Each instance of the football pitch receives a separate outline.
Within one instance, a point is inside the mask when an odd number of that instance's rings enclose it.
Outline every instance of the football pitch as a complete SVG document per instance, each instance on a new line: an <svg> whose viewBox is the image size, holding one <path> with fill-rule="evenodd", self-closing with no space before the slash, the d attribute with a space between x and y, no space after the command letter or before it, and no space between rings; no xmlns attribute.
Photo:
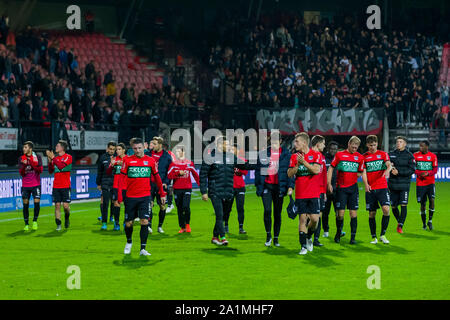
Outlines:
<svg viewBox="0 0 450 320"><path fill-rule="evenodd" d="M280 241L281 247L264 247L265 237L262 201L255 194L253 186L248 186L245 205L245 227L247 235L238 235L237 213L234 205L230 220L230 235L226 237L230 242L229 247L218 247L210 243L215 218L211 203L201 201L199 191L194 191L191 207L191 234L178 234L179 227L175 209L167 215L164 226L165 234L152 233L149 237L147 248L152 255L148 257L139 257L139 226L134 228L132 254L124 257L125 234L112 230L113 225L109 222L107 231L100 231L99 214L99 202L71 203L71 228L59 233L55 231L53 207L42 207L38 231L23 232L22 211L0 213L0 299L146 299L153 300L176 299L246 299L267 300L290 299L450 299L450 278L448 274L450 262L450 184L436 183L436 211L433 219L434 231L422 230L422 224L415 196L415 184L411 185L408 212L403 235L395 231L397 224L392 214L387 234L390 244L370 244L371 240L363 191L360 183L360 207L358 218L357 245L349 245L350 218L347 211L343 225L347 234L338 245L333 240L336 228L334 213L330 213L330 238L320 238L324 246L304 256L299 256L298 221L289 219L285 209L288 204L288 197L284 203ZM69 277L68 266L78 266L80 271L80 289L68 290L67 283ZM380 289L369 289L367 283L373 272L368 272L369 266L378 266L380 273ZM381 223L381 211L377 215L377 233L379 237ZM158 208L154 214L156 226ZM30 208L30 222L34 212Z"/></svg>

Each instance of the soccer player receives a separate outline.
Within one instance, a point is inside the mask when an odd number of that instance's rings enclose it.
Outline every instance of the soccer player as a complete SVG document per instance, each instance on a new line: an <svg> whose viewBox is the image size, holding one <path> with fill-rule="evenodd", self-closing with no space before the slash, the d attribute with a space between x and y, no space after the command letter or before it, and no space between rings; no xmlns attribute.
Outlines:
<svg viewBox="0 0 450 320"><path fill-rule="evenodd" d="M210 155L214 161L203 160L200 171L200 190L202 194L202 200L207 202L210 197L215 212L216 218L215 225L213 231L213 236L211 243L218 245L228 245L228 241L225 237L225 232L223 222L223 208L229 205L233 198L234 193L233 186L233 181L234 171L236 167L243 170L251 170L257 167L248 163L242 164L238 163L238 158L233 153L229 152L229 142L222 137L217 137L216 148L211 151Z"/></svg>
<svg viewBox="0 0 450 320"><path fill-rule="evenodd" d="M272 133L270 137L270 147L260 152L258 156L257 167L255 171L255 177L256 195L262 198L264 210L264 224L266 232L266 239L265 246L269 247L272 242L272 236L271 232L272 224L272 203L273 209L274 222L273 226L274 232L274 237L273 242L276 247L280 246L279 241L279 237L281 226L281 213L283 204L283 200L286 194L291 195L293 190L294 183L294 179L289 179L287 173L289 166L291 154L287 148L281 146L281 139L278 134Z"/></svg>
<svg viewBox="0 0 450 320"><path fill-rule="evenodd" d="M23 215L25 224L24 231L29 231L29 201L32 194L34 203L34 215L33 219L32 230L37 230L38 226L37 222L40 210L41 184L40 175L43 171L42 160L40 156L35 154L33 151L34 144L30 141L25 141L23 148L23 154L19 159L19 172L22 177L22 188L21 188L23 204Z"/></svg>
<svg viewBox="0 0 450 320"><path fill-rule="evenodd" d="M320 210L320 196L323 188L316 177L321 172L322 160L322 155L318 152L308 147L309 143L309 137L306 132L296 133L294 144L297 153L293 154L290 159L290 163L288 171L288 177L291 178L295 176L295 206L299 215L299 239L301 247L300 255L305 255L309 251L313 251L313 242L312 237L318 225ZM307 217L310 220L307 226Z"/></svg>
<svg viewBox="0 0 450 320"><path fill-rule="evenodd" d="M66 153L69 144L64 140L59 140L55 147L55 152L46 149L46 153L48 160L48 169L50 174L54 173L53 189L52 193L53 201L55 204L55 221L57 226L56 230L61 231L61 203L63 204L63 208L65 215L65 229L69 228L70 224L70 219L71 186L70 175L72 167L72 156Z"/></svg>
<svg viewBox="0 0 450 320"><path fill-rule="evenodd" d="M224 214L223 216L225 233L229 233L229 228L228 223L234 199L236 199L236 207L238 215L239 230L239 234L244 234L248 233L243 229L244 219L244 211L245 193L246 191L245 186L245 182L243 177L249 172L246 170L242 170L238 168L235 168L233 180L234 196L230 203L224 208ZM240 159L246 161L243 158L238 156L237 150L236 146L232 146L230 151L234 153Z"/></svg>
<svg viewBox="0 0 450 320"><path fill-rule="evenodd" d="M132 245L133 222L136 216L139 216L141 226L140 233L141 246L140 247L140 255L147 256L151 255L146 249L146 245L149 232L148 225L148 221L151 209L150 202L151 189L150 176L154 177L155 184L158 187L161 203L164 204L166 195L162 187L161 179L158 173L156 162L153 158L144 154L144 144L141 138L134 138L132 147L134 151L134 155L125 158L122 165L121 171L126 177L125 219L125 231L127 242L124 250L124 254L130 254Z"/></svg>
<svg viewBox="0 0 450 320"><path fill-rule="evenodd" d="M364 165L363 180L366 192L366 208L369 212L369 223L372 239L371 244L377 244L378 242L376 235L376 222L375 218L377 209L381 206L383 214L381 228L380 239L385 244L389 244L389 242L385 235L389 222L390 202L390 198L388 190L387 180L392 169L389 156L385 151L377 150L378 146L378 139L376 135L369 135L366 139L366 145L368 150L364 155Z"/></svg>
<svg viewBox="0 0 450 320"><path fill-rule="evenodd" d="M123 202L123 195L122 191L124 187L125 181L125 176L121 174L121 170L125 156L126 148L124 143L119 143L116 147L116 151L117 157L111 157L109 166L107 170L107 174L113 174L112 199L114 206L112 209L114 218L114 231L120 231L120 223L119 225L121 203Z"/></svg>
<svg viewBox="0 0 450 320"><path fill-rule="evenodd" d="M98 167L96 181L97 188L101 193L101 201L100 205L102 221L102 225L101 230L107 230L108 209L110 206L110 221L112 221L114 208L112 196L114 177L112 171L108 171L111 161L115 153L116 149L116 144L113 140L107 143L106 153L99 157L98 163Z"/></svg>
<svg viewBox="0 0 450 320"><path fill-rule="evenodd" d="M406 148L407 144L407 139L401 135L396 138L396 150L389 153L390 160L392 165L392 170L388 182L388 184L390 195L392 211L398 223L397 228L397 233L403 233L403 228L407 214L407 207L410 187L411 177L415 170L415 162L413 154ZM401 216L398 208L399 204L401 207Z"/></svg>
<svg viewBox="0 0 450 320"><path fill-rule="evenodd" d="M327 194L327 169L326 162L325 158L322 153L325 147L325 139L322 135L317 135L312 137L311 142L311 149L319 153L321 160L321 168L319 174L315 176L318 184L319 184L321 190L320 199L320 211L321 211L319 216L318 225L314 234L314 240L313 245L320 247L324 245L319 241L321 227L321 222L323 214L325 207L325 203L327 199L326 192Z"/></svg>
<svg viewBox="0 0 450 320"><path fill-rule="evenodd" d="M329 214L331 210L332 205L337 217L336 199L335 195L337 175L337 170L334 170L333 173L331 183L332 181L333 191L331 194L327 189L326 199L321 220L324 232L323 237L329 237ZM332 141L328 144L327 151L325 154L325 158L327 169L329 168L335 156L338 151L338 142ZM346 233L343 230L341 233L341 237L345 236Z"/></svg>
<svg viewBox="0 0 450 320"><path fill-rule="evenodd" d="M357 213L359 198L359 192L357 182L358 177L362 176L364 162L363 157L360 153L357 152L361 142L359 138L353 135L348 142L348 148L343 151L337 152L331 164L327 174L328 189L331 194L334 189L332 183L333 170L337 169L336 206L338 210L338 215L336 219L337 231L334 240L338 244L340 241L341 233L344 221L344 217L345 209L348 208L351 220L350 224L351 228L351 235L350 244L356 244L355 238L357 229Z"/></svg>
<svg viewBox="0 0 450 320"><path fill-rule="evenodd" d="M417 168L415 172L416 176L416 188L417 200L421 207L421 216L423 224L423 229L426 230L426 226L428 225L429 230L433 230L432 219L435 209L435 175L438 169L438 163L437 156L433 153L429 151L429 142L425 140L420 142L419 147L419 151L414 154ZM426 207L427 197L429 201L429 217L427 225L426 223Z"/></svg>
<svg viewBox="0 0 450 320"><path fill-rule="evenodd" d="M168 152L161 147L164 141L162 137L153 137L150 143L151 157L155 160L162 183L164 193L165 195L168 189L169 180L167 177L168 168L171 162L172 162L172 158ZM154 203L155 196L160 209L159 214L158 213L159 220L157 229L159 233L164 233L162 228L165 217L166 211L166 204L162 204L161 200L159 196L159 191L158 187L155 182L153 175L151 179L152 187L151 202L151 206L153 209ZM152 226L153 210L150 212L149 229L150 233L152 233L151 228Z"/></svg>
<svg viewBox="0 0 450 320"><path fill-rule="evenodd" d="M192 190L191 174L193 176L197 184L200 185L199 176L192 161L185 158L185 151L182 146L178 146L175 151L176 157L169 167L168 174L169 179L173 180L173 184L175 200L177 211L180 230L178 233L191 232L190 221L191 212L190 209L190 205Z"/></svg>
<svg viewBox="0 0 450 320"><path fill-rule="evenodd" d="M174 208L173 201L174 190L173 189L173 180L169 179L168 189L167 194L167 206L166 213L170 213L173 209ZM167 151L171 157L172 161L173 162L176 158L175 154L171 151L169 150L169 146L165 141L163 144L163 149Z"/></svg>

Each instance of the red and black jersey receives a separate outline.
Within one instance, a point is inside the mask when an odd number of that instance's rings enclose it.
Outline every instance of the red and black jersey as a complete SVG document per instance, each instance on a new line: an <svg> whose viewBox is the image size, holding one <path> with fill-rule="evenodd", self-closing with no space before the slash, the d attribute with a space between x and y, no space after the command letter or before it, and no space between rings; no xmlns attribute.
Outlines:
<svg viewBox="0 0 450 320"><path fill-rule="evenodd" d="M150 177L153 176L158 187L160 196L163 197L166 195L163 189L161 179L159 176L155 160L151 157L145 155L141 158L137 157L135 154L124 159L121 170L121 173L126 176L126 196L129 198L138 198L150 196L151 190Z"/></svg>
<svg viewBox="0 0 450 320"><path fill-rule="evenodd" d="M325 157L321 152L317 151L319 153L321 160L321 167L320 171L318 175L316 175L317 181L321 190L321 193L326 193L327 191L327 170L326 161Z"/></svg>
<svg viewBox="0 0 450 320"><path fill-rule="evenodd" d="M123 185L125 180L125 175L121 175L121 170L125 156L122 158L118 156L116 156L114 160L115 160L115 164L112 167L111 162L107 170L108 175L112 173L114 176L113 184L113 188L122 189L123 189Z"/></svg>
<svg viewBox="0 0 450 320"><path fill-rule="evenodd" d="M322 187L317 177L317 175L309 171L304 165L300 164L296 173L295 182L295 199L306 199L319 198L322 191ZM322 166L322 157L321 153L310 149L308 153L304 154L305 161L312 165L317 164ZM295 153L291 156L289 168L292 168L296 166L298 162L297 158L299 153Z"/></svg>
<svg viewBox="0 0 450 320"><path fill-rule="evenodd" d="M357 177L358 172L363 172L364 166L364 158L361 154L357 152L353 153L348 152L348 149L343 151L337 152L331 164L332 167L338 170L337 177L337 187L346 188L351 186L357 183L358 175Z"/></svg>
<svg viewBox="0 0 450 320"><path fill-rule="evenodd" d="M383 189L388 187L386 178L384 175L385 170L387 169L386 162L390 161L389 155L385 151L378 150L374 153L366 152L364 155L364 167L366 170L368 183L372 190Z"/></svg>
<svg viewBox="0 0 450 320"><path fill-rule="evenodd" d="M280 147L278 150L271 150L270 159L268 170L268 174L265 180L265 183L270 184L278 184L279 181L278 176L279 160L282 150Z"/></svg>
<svg viewBox="0 0 450 320"><path fill-rule="evenodd" d="M54 157L50 162L48 166L49 173L55 173L54 177L53 188L56 189L70 188L71 186L70 175L72 167L72 156L66 153L62 155Z"/></svg>
<svg viewBox="0 0 450 320"><path fill-rule="evenodd" d="M32 156L22 155L19 159L19 172L22 177L22 187L32 187L39 186L41 183L40 179L40 175L43 171L42 161L41 157L33 152Z"/></svg>
<svg viewBox="0 0 450 320"><path fill-rule="evenodd" d="M435 175L438 169L438 162L437 157L434 153L430 152L424 154L419 151L414 153L414 157L416 164L416 168L415 172L416 176L416 182L417 186L426 186L435 183ZM422 177L421 175L424 171L428 174Z"/></svg>
<svg viewBox="0 0 450 320"><path fill-rule="evenodd" d="M192 189L191 174L194 178L197 184L200 185L199 180L199 176L195 168L194 163L190 160L185 159L183 160L176 160L169 165L168 178L174 181L173 186L174 189ZM184 175L180 175L180 171L184 171L185 173Z"/></svg>

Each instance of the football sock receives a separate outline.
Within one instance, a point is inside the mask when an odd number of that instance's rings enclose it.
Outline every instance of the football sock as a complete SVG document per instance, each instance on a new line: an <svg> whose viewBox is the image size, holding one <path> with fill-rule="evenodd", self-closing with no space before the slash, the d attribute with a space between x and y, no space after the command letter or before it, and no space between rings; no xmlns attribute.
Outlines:
<svg viewBox="0 0 450 320"><path fill-rule="evenodd" d="M344 221L342 218L342 220L337 217L336 220L337 233L340 237L341 232L342 234L342 229Z"/></svg>
<svg viewBox="0 0 450 320"><path fill-rule="evenodd" d="M386 235L385 234L389 224L390 217L389 215L387 216L383 215L382 218L382 227L380 236Z"/></svg>
<svg viewBox="0 0 450 320"><path fill-rule="evenodd" d="M68 220L70 216L70 209L64 209L65 216L65 220Z"/></svg>
<svg viewBox="0 0 450 320"><path fill-rule="evenodd" d="M127 227L129 226L125 225L125 228L124 228L127 240L127 243L132 243L132 236L133 230L133 226Z"/></svg>
<svg viewBox="0 0 450 320"><path fill-rule="evenodd" d="M158 227L162 227L162 226L164 222L166 211L167 210L160 210L159 215L159 222Z"/></svg>
<svg viewBox="0 0 450 320"><path fill-rule="evenodd" d="M34 214L33 221L37 221L38 217L39 217L40 209L40 202L35 202L34 205Z"/></svg>
<svg viewBox="0 0 450 320"><path fill-rule="evenodd" d="M29 204L25 204L24 202L23 207L23 213L25 224L28 225L29 223Z"/></svg>
<svg viewBox="0 0 450 320"><path fill-rule="evenodd" d="M56 225L59 226L61 225L61 221L62 220L58 219L55 218Z"/></svg>
<svg viewBox="0 0 450 320"><path fill-rule="evenodd" d="M407 213L407 207L405 206L401 206L401 210L400 223L399 223L402 227L404 224L406 219Z"/></svg>
<svg viewBox="0 0 450 320"><path fill-rule="evenodd" d="M424 226L425 224L426 226L426 211L421 211L421 218Z"/></svg>
<svg viewBox="0 0 450 320"><path fill-rule="evenodd" d="M351 239L354 239L356 235L357 227L357 217L353 217L355 218L351 218L350 227L351 225Z"/></svg>
<svg viewBox="0 0 450 320"><path fill-rule="evenodd" d="M272 232L267 232L266 235L267 233L266 238L266 242L267 242L272 238L271 233Z"/></svg>
<svg viewBox="0 0 450 320"><path fill-rule="evenodd" d="M315 241L319 239L320 235L321 227L321 222L322 218L319 218L318 225L317 223L316 229L314 235L314 239Z"/></svg>
<svg viewBox="0 0 450 320"><path fill-rule="evenodd" d="M398 223L400 223L400 213L397 207L393 208L392 207L392 211Z"/></svg>
<svg viewBox="0 0 450 320"><path fill-rule="evenodd" d="M434 209L431 209L430 207L429 212L429 220L431 223L432 219L434 213Z"/></svg>
<svg viewBox="0 0 450 320"><path fill-rule="evenodd" d="M375 238L376 236L376 221L374 216L373 218L369 218L369 225L372 238Z"/></svg>
<svg viewBox="0 0 450 320"><path fill-rule="evenodd" d="M306 248L306 234L304 232L300 231L299 234L299 241L301 245L302 248Z"/></svg>
<svg viewBox="0 0 450 320"><path fill-rule="evenodd" d="M113 207L113 210L114 220L117 225L119 223L120 215L120 207Z"/></svg>
<svg viewBox="0 0 450 320"><path fill-rule="evenodd" d="M313 230L312 228L308 228L307 235L307 239L311 240L309 239L311 239L313 234L314 234L315 230L315 229Z"/></svg>
<svg viewBox="0 0 450 320"><path fill-rule="evenodd" d="M141 250L146 248L146 244L149 232L148 231L148 226L146 225L141 225L140 234L141 246Z"/></svg>

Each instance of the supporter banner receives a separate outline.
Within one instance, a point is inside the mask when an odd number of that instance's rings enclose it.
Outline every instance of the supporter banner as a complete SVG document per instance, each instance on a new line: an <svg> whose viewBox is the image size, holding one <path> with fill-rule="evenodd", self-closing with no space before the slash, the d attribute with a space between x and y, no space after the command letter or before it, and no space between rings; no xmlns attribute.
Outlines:
<svg viewBox="0 0 450 320"><path fill-rule="evenodd" d="M18 129L16 128L0 128L0 150L17 150L18 136Z"/></svg>
<svg viewBox="0 0 450 320"><path fill-rule="evenodd" d="M112 140L113 141L117 141L118 139L118 132L98 131L85 131L84 134L84 150L101 150L105 149L108 142Z"/></svg>
<svg viewBox="0 0 450 320"><path fill-rule="evenodd" d="M294 109L274 110L263 109L258 111L256 118L261 129L279 129L282 134L287 134L291 135L304 130L310 134L333 135L362 135L377 134L381 132L383 121L383 109L345 109L329 108L320 110L318 109L309 108L305 109Z"/></svg>
<svg viewBox="0 0 450 320"><path fill-rule="evenodd" d="M81 150L81 131L67 130L67 132L70 142L72 150Z"/></svg>
<svg viewBox="0 0 450 320"><path fill-rule="evenodd" d="M0 173L0 212L16 210L20 210L23 208L21 188L22 186L22 179L18 172L19 171L4 171ZM87 169L73 169L71 175L71 199L76 200L98 198L101 196L100 192L97 188L95 181L97 172L97 168L91 168ZM45 170L41 175L41 206L52 206L52 201L53 175L51 175ZM30 206L33 207L33 201L30 201Z"/></svg>

